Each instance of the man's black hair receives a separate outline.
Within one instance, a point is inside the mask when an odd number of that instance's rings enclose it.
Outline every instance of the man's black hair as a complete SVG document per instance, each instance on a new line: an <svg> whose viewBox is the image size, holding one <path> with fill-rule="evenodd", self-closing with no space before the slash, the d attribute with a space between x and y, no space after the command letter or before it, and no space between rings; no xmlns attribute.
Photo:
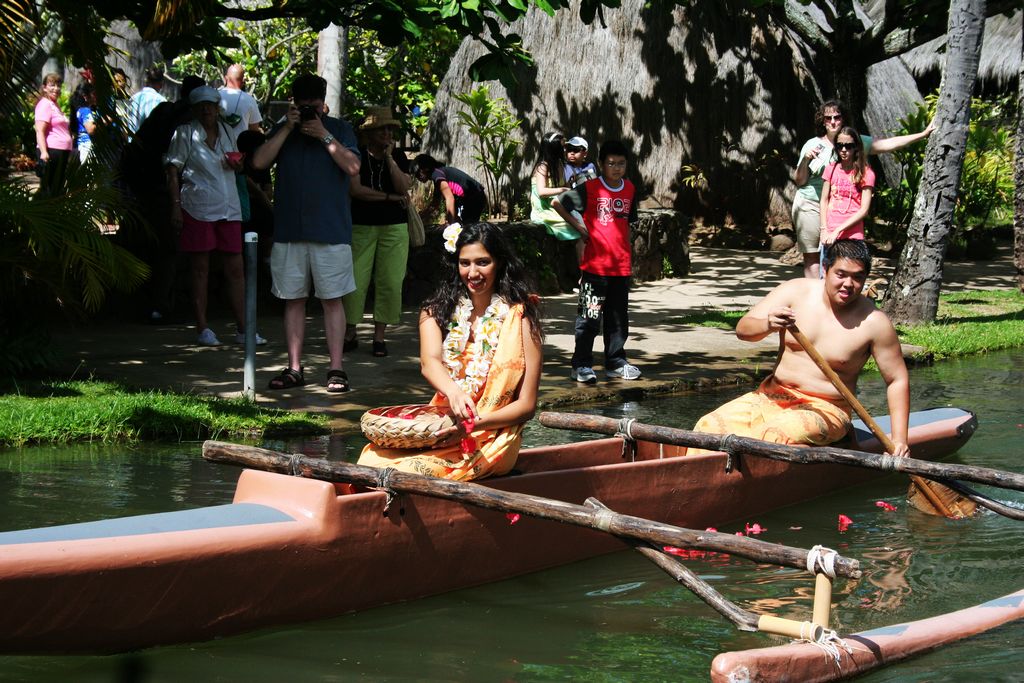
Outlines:
<svg viewBox="0 0 1024 683"><path fill-rule="evenodd" d="M179 92L179 101L187 103L188 102L190 93L198 87L206 85L205 80L198 76L194 75L186 75L182 80Z"/></svg>
<svg viewBox="0 0 1024 683"><path fill-rule="evenodd" d="M305 100L325 100L327 92L327 81L319 76L309 73L304 73L295 78L292 85L292 97L294 101Z"/></svg>
<svg viewBox="0 0 1024 683"><path fill-rule="evenodd" d="M609 155L628 157L628 151L624 143L618 140L611 140L603 143L600 148L599 153L599 161L603 163Z"/></svg>
<svg viewBox="0 0 1024 683"><path fill-rule="evenodd" d="M842 258L861 263L864 268L864 277L870 275L872 260L869 247L864 240L848 239L841 239L826 247L824 259L824 268L827 272L838 260Z"/></svg>
<svg viewBox="0 0 1024 683"><path fill-rule="evenodd" d="M159 67L151 67L145 71L145 82L147 86L151 86L163 83L165 78L163 69Z"/></svg>

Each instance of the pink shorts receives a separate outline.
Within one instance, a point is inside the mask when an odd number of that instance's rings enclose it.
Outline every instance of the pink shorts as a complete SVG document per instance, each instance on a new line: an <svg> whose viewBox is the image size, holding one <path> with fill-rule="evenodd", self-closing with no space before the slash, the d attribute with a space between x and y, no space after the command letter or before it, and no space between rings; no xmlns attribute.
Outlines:
<svg viewBox="0 0 1024 683"><path fill-rule="evenodd" d="M180 246L182 251L188 253L208 252L215 250L231 254L241 253L242 245L241 222L224 220L211 222L198 220L192 217L188 212L182 210L182 229L180 239Z"/></svg>

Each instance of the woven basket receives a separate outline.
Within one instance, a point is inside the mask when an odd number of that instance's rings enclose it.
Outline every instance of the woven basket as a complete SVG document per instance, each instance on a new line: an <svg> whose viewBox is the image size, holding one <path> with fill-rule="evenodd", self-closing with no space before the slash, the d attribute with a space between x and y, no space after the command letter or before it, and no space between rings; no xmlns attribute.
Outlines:
<svg viewBox="0 0 1024 683"><path fill-rule="evenodd" d="M453 426L454 422L448 414L448 407L427 405L404 405L374 408L364 413L359 424L365 437L378 446L389 448L416 449L432 448L440 439L432 435L437 431Z"/></svg>

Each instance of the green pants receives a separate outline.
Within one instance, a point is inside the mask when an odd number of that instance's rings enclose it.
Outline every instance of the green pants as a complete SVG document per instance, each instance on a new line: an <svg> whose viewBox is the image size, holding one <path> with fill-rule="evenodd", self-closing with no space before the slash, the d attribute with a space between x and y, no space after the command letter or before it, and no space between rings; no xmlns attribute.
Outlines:
<svg viewBox="0 0 1024 683"><path fill-rule="evenodd" d="M352 240L352 250L353 266L356 289L342 298L348 325L354 325L361 321L364 312L365 302L372 275L375 290L373 318L376 323L397 324L400 319L402 303L402 286L406 272L409 244L408 228L406 223L388 225L353 225Z"/></svg>

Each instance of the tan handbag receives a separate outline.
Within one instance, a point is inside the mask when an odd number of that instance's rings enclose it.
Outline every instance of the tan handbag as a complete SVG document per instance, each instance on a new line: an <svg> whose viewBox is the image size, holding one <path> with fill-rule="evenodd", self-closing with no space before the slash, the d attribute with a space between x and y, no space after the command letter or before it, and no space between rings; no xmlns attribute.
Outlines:
<svg viewBox="0 0 1024 683"><path fill-rule="evenodd" d="M407 205L409 238L411 247L421 247L425 242L425 230L424 225L420 216L411 197L408 198Z"/></svg>

